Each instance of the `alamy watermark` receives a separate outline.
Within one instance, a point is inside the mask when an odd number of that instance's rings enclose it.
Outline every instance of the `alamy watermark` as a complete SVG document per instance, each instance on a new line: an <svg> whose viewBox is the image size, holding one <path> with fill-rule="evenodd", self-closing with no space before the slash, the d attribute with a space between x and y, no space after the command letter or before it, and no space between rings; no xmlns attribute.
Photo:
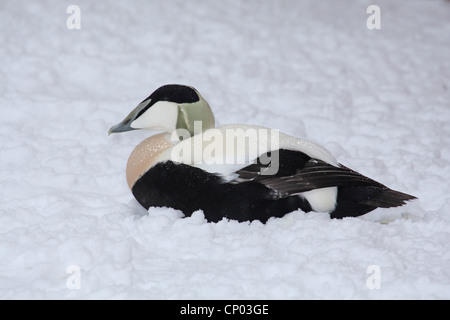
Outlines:
<svg viewBox="0 0 450 320"><path fill-rule="evenodd" d="M66 13L70 15L66 21L66 25L69 30L77 30L81 29L81 10L79 6L71 4L67 8ZM366 25L369 30L381 29L381 8L377 5L371 5L367 7L366 13L371 15L366 19Z"/></svg>
<svg viewBox="0 0 450 320"><path fill-rule="evenodd" d="M77 5L70 5L69 7L68 5L66 12L71 15L67 18L66 23L66 25L69 30L80 29L81 29L81 10L79 6Z"/></svg>
<svg viewBox="0 0 450 320"><path fill-rule="evenodd" d="M366 286L369 290L380 289L381 289L381 270L380 266L376 265L369 265L366 270L366 273L370 275L366 278Z"/></svg>
<svg viewBox="0 0 450 320"><path fill-rule="evenodd" d="M75 265L71 265L67 267L66 271L69 275L70 274L66 281L66 287L70 290L77 290L81 289L81 270L79 266Z"/></svg>
<svg viewBox="0 0 450 320"><path fill-rule="evenodd" d="M366 13L371 14L367 19L366 21L366 25L369 30L380 29L381 29L381 10L379 6L377 5L371 5L367 7Z"/></svg>
<svg viewBox="0 0 450 320"><path fill-rule="evenodd" d="M271 150L278 150L280 146L280 133L278 129L273 129L254 127L217 129L213 128L203 132L201 121L194 121L194 135L191 139L191 133L186 129L178 129L173 132L171 137L172 143L189 139L186 143L176 143L172 149L170 159L184 163L190 163L200 165L243 165L251 163L257 158L258 164L261 168L260 175L273 175L277 173L279 168L279 153Z"/></svg>

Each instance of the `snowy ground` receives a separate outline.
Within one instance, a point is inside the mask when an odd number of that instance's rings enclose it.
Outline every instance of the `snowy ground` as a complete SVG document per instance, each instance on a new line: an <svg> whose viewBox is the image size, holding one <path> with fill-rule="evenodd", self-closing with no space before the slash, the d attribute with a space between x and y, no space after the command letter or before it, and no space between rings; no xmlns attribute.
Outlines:
<svg viewBox="0 0 450 320"><path fill-rule="evenodd" d="M163 1L0 1L0 298L120 298L200 298L271 299L328 298L361 299L396 298L421 299L450 298L450 86L450 2L425 0L403 1ZM150 209L149 214L138 206L127 187L124 174L128 154L148 133L136 132L108 137L107 131L156 88L167 83L183 83L196 87L212 106L219 124L235 123L256 124L276 128L293 135L314 140L328 148L340 162L395 189L415 195L420 199L400 209L378 210L362 218L332 220L325 214L294 212L281 219L272 219L267 223L205 222L201 213L182 220L179 213L168 208ZM381 7L381 30L368 30L366 8L373 3ZM68 30L66 8L73 3L81 8L81 30Z"/></svg>

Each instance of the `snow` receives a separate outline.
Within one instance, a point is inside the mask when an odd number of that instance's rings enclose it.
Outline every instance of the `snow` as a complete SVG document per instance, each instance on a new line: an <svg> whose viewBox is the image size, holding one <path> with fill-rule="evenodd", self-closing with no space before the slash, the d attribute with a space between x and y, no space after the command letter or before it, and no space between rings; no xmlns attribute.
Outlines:
<svg viewBox="0 0 450 320"><path fill-rule="evenodd" d="M76 1L81 13L81 29L67 29L69 1L3 1L0 5L0 298L5 299L311 299L450 299L450 143L450 93L448 83L450 75L450 2L441 0L320 2L280 0L262 3L258 1ZM363 217L331 221L327 214L294 212L281 219L271 219L267 224L230 221L206 223L201 211L184 220L173 208L151 208L148 213L135 202L125 180L126 161L133 148L150 133L139 131L107 137L108 128L119 121L156 88L167 83L181 83L193 86L209 101L219 125L241 123L276 128L288 134L310 139L328 148L341 163L390 187L416 196L420 199L401 208L379 209ZM381 30L368 30L366 8L373 3L381 8Z"/></svg>

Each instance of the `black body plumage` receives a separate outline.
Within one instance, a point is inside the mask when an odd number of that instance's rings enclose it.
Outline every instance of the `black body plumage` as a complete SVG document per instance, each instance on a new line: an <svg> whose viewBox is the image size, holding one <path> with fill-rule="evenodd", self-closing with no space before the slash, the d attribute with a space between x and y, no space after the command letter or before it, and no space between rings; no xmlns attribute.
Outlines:
<svg viewBox="0 0 450 320"><path fill-rule="evenodd" d="M259 220L265 222L272 217L281 217L288 213L299 209L305 212L312 211L311 205L300 193L321 188L338 187L336 208L330 213L332 218L339 218L359 216L380 207L386 208L400 206L416 197L392 190L377 182L343 166L336 167L317 159L313 159L299 151L281 149L272 152L278 152L279 168L276 174L264 176L260 174L263 164L259 161L236 172L239 177L231 181L225 181L219 174L211 173L189 165L168 161L157 163L139 178L132 188L133 195L146 210L151 206L170 207L180 210L187 216L200 209L204 212L206 220L216 222L224 218L245 221Z"/></svg>

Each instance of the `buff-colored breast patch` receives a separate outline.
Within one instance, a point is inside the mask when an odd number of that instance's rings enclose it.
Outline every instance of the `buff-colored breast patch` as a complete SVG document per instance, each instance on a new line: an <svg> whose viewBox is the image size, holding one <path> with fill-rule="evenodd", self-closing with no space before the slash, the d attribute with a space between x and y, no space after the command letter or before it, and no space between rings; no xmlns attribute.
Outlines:
<svg viewBox="0 0 450 320"><path fill-rule="evenodd" d="M167 139L171 137L165 133L161 133L150 137L144 140L138 145L136 147L131 154L128 160L126 171L127 182L130 189L132 188L138 179L152 167L160 154L173 146L173 144Z"/></svg>

